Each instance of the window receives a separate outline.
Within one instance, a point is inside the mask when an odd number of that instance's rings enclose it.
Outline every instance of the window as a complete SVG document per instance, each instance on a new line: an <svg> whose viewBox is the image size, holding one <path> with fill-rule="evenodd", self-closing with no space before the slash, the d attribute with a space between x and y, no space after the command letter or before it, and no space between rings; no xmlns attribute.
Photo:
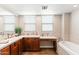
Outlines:
<svg viewBox="0 0 79 59"><path fill-rule="evenodd" d="M11 31L13 32L15 28L15 17L13 16L4 16L4 31L8 32Z"/></svg>
<svg viewBox="0 0 79 59"><path fill-rule="evenodd" d="M53 16L42 16L42 32L52 32L53 30Z"/></svg>
<svg viewBox="0 0 79 59"><path fill-rule="evenodd" d="M36 23L35 16L24 16L24 28L25 26L24 30L28 32L35 32L36 30Z"/></svg>

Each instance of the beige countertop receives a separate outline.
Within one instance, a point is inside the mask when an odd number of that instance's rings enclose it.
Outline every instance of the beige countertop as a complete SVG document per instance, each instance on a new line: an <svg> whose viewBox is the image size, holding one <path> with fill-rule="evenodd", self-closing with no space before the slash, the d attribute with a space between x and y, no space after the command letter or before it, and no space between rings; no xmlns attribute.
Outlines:
<svg viewBox="0 0 79 59"><path fill-rule="evenodd" d="M37 37L41 39L57 39L57 38L53 36L53 37L48 36L48 37L45 36L43 37L39 35L21 35L21 36L10 38L5 40L8 40L8 43L2 44L4 43L0 44L0 50L6 47L19 40L23 38L24 37L29 38L27 37L37 38Z"/></svg>
<svg viewBox="0 0 79 59"><path fill-rule="evenodd" d="M2 44L0 44L0 50L4 48L17 41L23 38L21 37L23 36L17 36L19 37L15 37L7 39L5 40L8 40L8 43Z"/></svg>
<svg viewBox="0 0 79 59"><path fill-rule="evenodd" d="M28 37L36 38L40 38L40 35L22 35L22 37L23 37L30 38Z"/></svg>
<svg viewBox="0 0 79 59"><path fill-rule="evenodd" d="M57 39L57 37L53 36L42 36L44 37L40 36L40 39Z"/></svg>

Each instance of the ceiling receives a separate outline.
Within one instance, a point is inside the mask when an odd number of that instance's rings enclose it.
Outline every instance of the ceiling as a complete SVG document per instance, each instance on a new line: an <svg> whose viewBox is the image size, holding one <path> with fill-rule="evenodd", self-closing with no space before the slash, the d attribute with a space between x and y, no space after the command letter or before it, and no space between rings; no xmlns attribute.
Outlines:
<svg viewBox="0 0 79 59"><path fill-rule="evenodd" d="M65 13L69 13L75 10L78 10L79 8L79 6L75 7L72 6L75 4L49 4L45 5L41 4L1 4L0 7L0 15L46 15L50 14L48 15L55 14L60 14ZM48 6L46 10L42 10L42 6Z"/></svg>

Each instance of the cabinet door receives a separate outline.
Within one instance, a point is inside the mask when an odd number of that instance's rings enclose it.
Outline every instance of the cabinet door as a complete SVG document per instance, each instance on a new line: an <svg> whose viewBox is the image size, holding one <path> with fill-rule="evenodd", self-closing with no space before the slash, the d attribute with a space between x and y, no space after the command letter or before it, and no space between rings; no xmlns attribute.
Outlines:
<svg viewBox="0 0 79 59"><path fill-rule="evenodd" d="M1 50L1 55L10 55L10 46L8 46L4 48Z"/></svg>
<svg viewBox="0 0 79 59"><path fill-rule="evenodd" d="M32 50L33 46L33 39L31 38L27 38L26 43L26 50Z"/></svg>
<svg viewBox="0 0 79 59"><path fill-rule="evenodd" d="M27 45L27 38L23 38L22 45L22 49L23 47L22 51L26 51Z"/></svg>
<svg viewBox="0 0 79 59"><path fill-rule="evenodd" d="M28 38L27 43L26 47L27 45L27 50L33 50L34 51L35 50L39 50L39 46L40 48L39 43L39 38Z"/></svg>
<svg viewBox="0 0 79 59"><path fill-rule="evenodd" d="M40 48L40 43L39 38L34 38L33 41L33 50L39 50Z"/></svg>
<svg viewBox="0 0 79 59"><path fill-rule="evenodd" d="M18 43L16 42L12 44L11 47L11 55L18 55L19 53L18 54L19 50L18 47Z"/></svg>

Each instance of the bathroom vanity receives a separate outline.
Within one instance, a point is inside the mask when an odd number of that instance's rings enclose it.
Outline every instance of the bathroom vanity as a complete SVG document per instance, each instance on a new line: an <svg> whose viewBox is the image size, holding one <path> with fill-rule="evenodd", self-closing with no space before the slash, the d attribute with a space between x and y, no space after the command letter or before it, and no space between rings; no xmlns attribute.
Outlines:
<svg viewBox="0 0 79 59"><path fill-rule="evenodd" d="M40 49L40 40L50 40L52 42L53 46L55 49L56 51L56 44L57 38L55 37L40 37L39 35L35 36L37 35L34 35L30 36L32 35L28 36L24 35L25 36L20 36L7 39L10 41L8 43L4 44L0 44L0 54L3 55L21 55L23 51L39 51Z"/></svg>

